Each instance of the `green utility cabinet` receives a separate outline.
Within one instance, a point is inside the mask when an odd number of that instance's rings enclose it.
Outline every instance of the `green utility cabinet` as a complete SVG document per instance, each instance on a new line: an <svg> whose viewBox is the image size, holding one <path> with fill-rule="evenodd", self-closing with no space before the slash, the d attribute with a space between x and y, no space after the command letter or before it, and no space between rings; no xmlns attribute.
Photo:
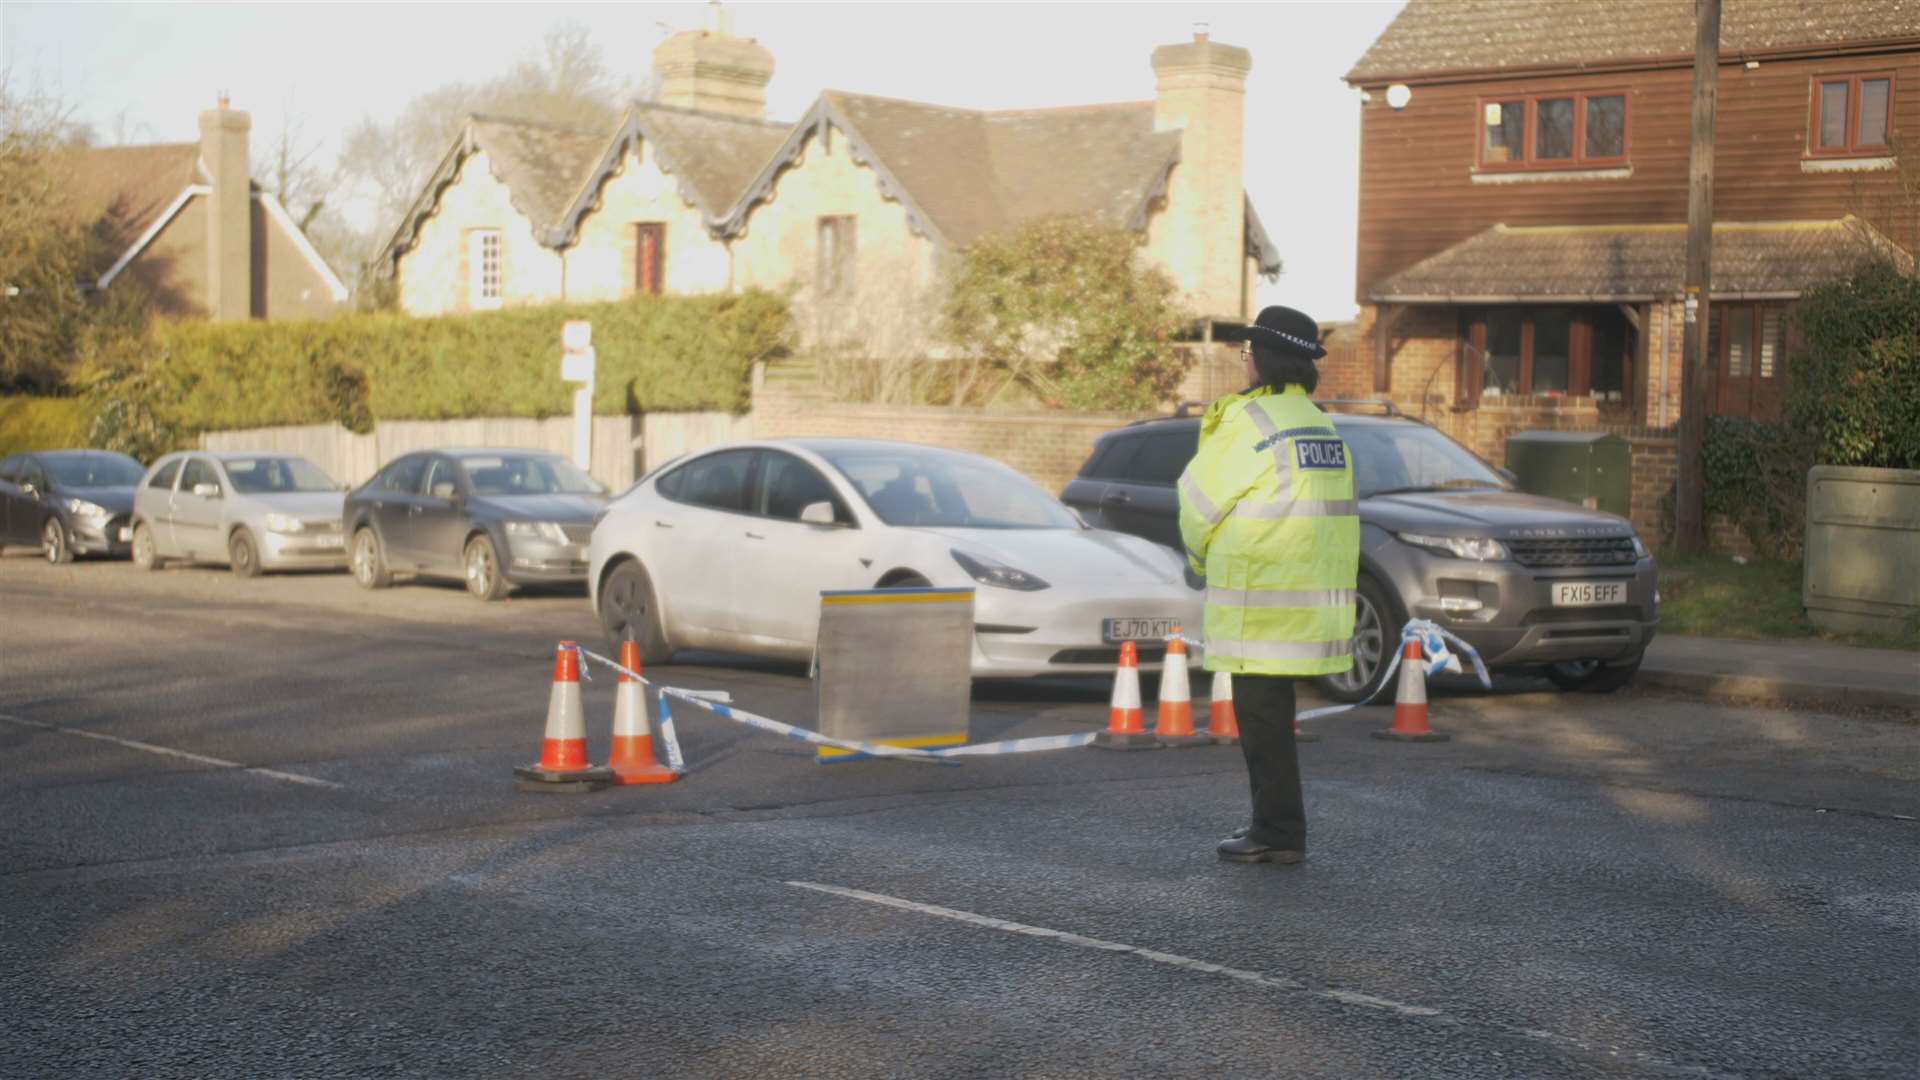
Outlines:
<svg viewBox="0 0 1920 1080"><path fill-rule="evenodd" d="M1506 467L1516 475L1521 490L1625 517L1629 516L1631 495L1631 448L1626 440L1616 435L1594 432L1526 431L1509 436L1506 445Z"/></svg>

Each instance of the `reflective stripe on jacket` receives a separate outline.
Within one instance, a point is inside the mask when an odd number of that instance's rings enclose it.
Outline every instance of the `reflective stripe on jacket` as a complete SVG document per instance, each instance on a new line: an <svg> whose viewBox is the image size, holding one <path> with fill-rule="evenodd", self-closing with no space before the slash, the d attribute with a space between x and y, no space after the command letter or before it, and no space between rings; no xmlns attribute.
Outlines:
<svg viewBox="0 0 1920 1080"><path fill-rule="evenodd" d="M1330 422L1297 385L1278 393L1265 388L1215 401L1201 424L1198 452L1179 480L1180 526L1190 565L1207 580L1205 661L1208 670L1271 675L1324 675L1350 670L1360 532L1350 463L1345 446Z"/></svg>

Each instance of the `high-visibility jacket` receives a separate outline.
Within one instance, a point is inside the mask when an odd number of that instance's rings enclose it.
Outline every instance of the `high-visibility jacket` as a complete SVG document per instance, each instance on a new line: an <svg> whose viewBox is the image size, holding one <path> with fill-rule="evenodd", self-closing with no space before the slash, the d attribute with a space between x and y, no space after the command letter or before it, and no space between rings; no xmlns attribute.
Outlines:
<svg viewBox="0 0 1920 1080"><path fill-rule="evenodd" d="M1190 565L1207 579L1205 663L1208 670L1255 674L1301 676L1339 673L1350 670L1360 529L1347 445L1297 384L1277 393L1266 387L1216 400L1201 423L1198 452L1179 480L1180 526Z"/></svg>

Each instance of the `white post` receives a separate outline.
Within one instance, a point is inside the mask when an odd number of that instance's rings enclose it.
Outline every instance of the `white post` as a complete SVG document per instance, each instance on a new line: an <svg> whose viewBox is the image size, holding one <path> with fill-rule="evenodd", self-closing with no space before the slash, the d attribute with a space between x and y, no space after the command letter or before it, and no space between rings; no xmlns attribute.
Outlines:
<svg viewBox="0 0 1920 1080"><path fill-rule="evenodd" d="M574 392L574 444L573 459L575 464L584 471L590 471L591 462L592 408L594 382L590 379Z"/></svg>
<svg viewBox="0 0 1920 1080"><path fill-rule="evenodd" d="M591 324L586 321L569 321L564 325L562 338L563 350L561 375L564 381L580 384L574 394L574 463L583 470L591 471L592 411L595 377L595 352L591 345Z"/></svg>

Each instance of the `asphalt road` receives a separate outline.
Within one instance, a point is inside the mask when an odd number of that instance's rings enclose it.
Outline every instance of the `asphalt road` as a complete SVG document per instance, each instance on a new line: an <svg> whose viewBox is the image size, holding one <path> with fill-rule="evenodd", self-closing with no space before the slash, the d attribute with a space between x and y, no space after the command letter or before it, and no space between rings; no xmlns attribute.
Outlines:
<svg viewBox="0 0 1920 1080"><path fill-rule="evenodd" d="M486 606L435 584L365 594L341 574L235 580L221 570L90 563L58 568L12 553L0 563L0 1076L700 1076L1915 1077L1920 1054L1920 728L1892 719L1722 707L1653 693L1566 697L1520 681L1489 695L1435 690L1435 724L1457 736L1445 745L1392 745L1366 737L1388 719L1379 707L1324 722L1304 754L1313 854L1298 868L1222 865L1211 845L1245 815L1244 774L1232 747L1116 755L1087 749L973 761L953 769L876 761L817 767L803 746L676 709L692 774L677 784L569 797L517 794L510 773L538 751L554 641L595 632L581 596L548 593ZM973 740L1090 730L1104 723L1104 685L1068 682L981 685L975 692ZM675 685L728 688L747 709L810 723L811 688L795 667L698 656L650 673ZM597 757L604 751L613 683L603 676L585 689Z"/></svg>

